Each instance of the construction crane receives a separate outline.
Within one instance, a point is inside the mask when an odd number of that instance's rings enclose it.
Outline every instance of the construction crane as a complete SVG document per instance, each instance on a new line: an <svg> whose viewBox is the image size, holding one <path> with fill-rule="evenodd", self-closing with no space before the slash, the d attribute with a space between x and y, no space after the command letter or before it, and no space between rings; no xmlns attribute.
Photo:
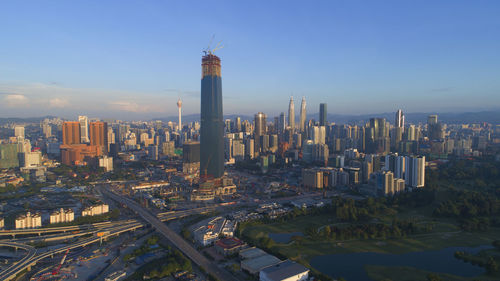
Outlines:
<svg viewBox="0 0 500 281"><path fill-rule="evenodd" d="M69 251L69 249L67 249L62 259L56 268L51 272L47 272L39 276L37 280L36 278L36 281L41 281L53 278L61 273L61 268L64 263L66 258Z"/></svg>
<svg viewBox="0 0 500 281"><path fill-rule="evenodd" d="M66 258L69 251L69 248L65 253L61 261L57 267L57 268L52 271L52 275L56 275L59 274L61 268L64 263Z"/></svg>
<svg viewBox="0 0 500 281"><path fill-rule="evenodd" d="M211 45L215 36L216 35L213 35L206 49L204 50L203 51L205 55L210 55L214 54L215 51L223 48L222 42L220 42L213 48L211 48Z"/></svg>

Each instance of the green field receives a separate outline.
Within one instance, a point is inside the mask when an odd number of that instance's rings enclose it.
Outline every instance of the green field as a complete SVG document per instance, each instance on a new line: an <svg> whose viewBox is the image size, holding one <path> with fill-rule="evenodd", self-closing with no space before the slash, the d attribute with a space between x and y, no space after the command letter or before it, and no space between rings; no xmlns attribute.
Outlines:
<svg viewBox="0 0 500 281"><path fill-rule="evenodd" d="M475 246L491 244L495 240L500 239L500 228L491 228L487 231L473 233L461 231L453 221L448 219L436 219L418 214L412 211L411 213L403 213L397 217L411 217L415 219L419 216L419 223L432 223L434 227L431 233L418 234L403 238L374 239L360 240L359 239L338 241L319 239L314 239L306 235L299 241L292 241L288 243L274 243L271 249L274 253L278 253L289 258L310 266L309 262L314 256L341 253L364 252L373 252L397 254L416 251L435 250L455 246ZM335 225L340 226L347 223L338 222L334 216L324 214L320 215L311 215L299 217L289 221L267 224L253 225L242 230L246 236L258 239L262 237L267 237L271 233L285 233L300 232L305 233L312 227L318 229L326 225ZM367 266L367 271L374 280L390 279L395 280L426 280L425 276L429 273L415 268L395 267ZM447 276L446 280L469 280L465 278ZM381 217L379 221L384 222L390 219ZM481 280L500 280L496 278L485 279L481 277ZM411 279L411 275L425 278ZM406 272L409 278L405 278L402 272Z"/></svg>

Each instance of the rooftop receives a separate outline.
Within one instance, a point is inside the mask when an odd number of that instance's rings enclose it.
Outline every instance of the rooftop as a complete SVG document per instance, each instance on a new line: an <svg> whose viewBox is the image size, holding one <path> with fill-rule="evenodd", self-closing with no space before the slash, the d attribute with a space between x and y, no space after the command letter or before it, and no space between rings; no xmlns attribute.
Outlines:
<svg viewBox="0 0 500 281"><path fill-rule="evenodd" d="M289 260L285 260L274 265L262 269L262 273L265 273L269 280L284 280L289 278L309 271L309 269L300 264Z"/></svg>

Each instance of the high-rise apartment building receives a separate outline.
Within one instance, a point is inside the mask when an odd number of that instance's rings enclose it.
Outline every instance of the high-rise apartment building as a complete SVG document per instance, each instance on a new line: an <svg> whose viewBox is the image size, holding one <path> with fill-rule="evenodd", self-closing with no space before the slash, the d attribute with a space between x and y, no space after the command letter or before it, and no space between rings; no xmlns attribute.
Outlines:
<svg viewBox="0 0 500 281"><path fill-rule="evenodd" d="M107 123L98 121L96 122L90 122L89 126L90 138L90 145L92 146L96 146L100 147L102 154L107 154L108 152L108 130Z"/></svg>
<svg viewBox="0 0 500 281"><path fill-rule="evenodd" d="M406 185L414 188L423 187L425 184L425 156L421 156L415 157L411 156L407 156L405 160L405 173L404 171L405 177Z"/></svg>
<svg viewBox="0 0 500 281"><path fill-rule="evenodd" d="M86 116L79 116L78 119L78 121L80 125L80 129L81 143L88 143L90 142L89 137L88 117Z"/></svg>
<svg viewBox="0 0 500 281"><path fill-rule="evenodd" d="M289 107L288 114L288 124L292 131L292 133L295 129L295 113L293 97L294 96L290 97Z"/></svg>
<svg viewBox="0 0 500 281"><path fill-rule="evenodd" d="M81 137L80 122L72 121L66 121L68 122L64 122L62 126L63 144L64 145L80 144L81 142Z"/></svg>
<svg viewBox="0 0 500 281"><path fill-rule="evenodd" d="M223 113L222 96L221 73L221 63L220 58L211 53L207 53L202 59L201 101L201 116L200 139L200 176L217 178L222 177L224 173L224 132Z"/></svg>
<svg viewBox="0 0 500 281"><path fill-rule="evenodd" d="M300 121L299 128L300 132L304 132L305 131L306 115L306 101L304 96L302 99L300 113Z"/></svg>
<svg viewBox="0 0 500 281"><path fill-rule="evenodd" d="M325 103L320 103L319 121L319 125L322 126L326 126L327 124L327 104Z"/></svg>

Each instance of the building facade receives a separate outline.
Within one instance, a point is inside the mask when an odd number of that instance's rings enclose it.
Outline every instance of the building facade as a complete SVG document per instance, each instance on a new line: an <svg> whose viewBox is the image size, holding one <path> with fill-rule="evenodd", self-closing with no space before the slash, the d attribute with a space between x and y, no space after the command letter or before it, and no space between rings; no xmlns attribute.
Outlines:
<svg viewBox="0 0 500 281"><path fill-rule="evenodd" d="M201 103L201 116L200 139L200 173L202 177L218 178L223 176L224 172L224 132L223 111L222 96L221 73L221 62L219 57L210 53L202 57Z"/></svg>

